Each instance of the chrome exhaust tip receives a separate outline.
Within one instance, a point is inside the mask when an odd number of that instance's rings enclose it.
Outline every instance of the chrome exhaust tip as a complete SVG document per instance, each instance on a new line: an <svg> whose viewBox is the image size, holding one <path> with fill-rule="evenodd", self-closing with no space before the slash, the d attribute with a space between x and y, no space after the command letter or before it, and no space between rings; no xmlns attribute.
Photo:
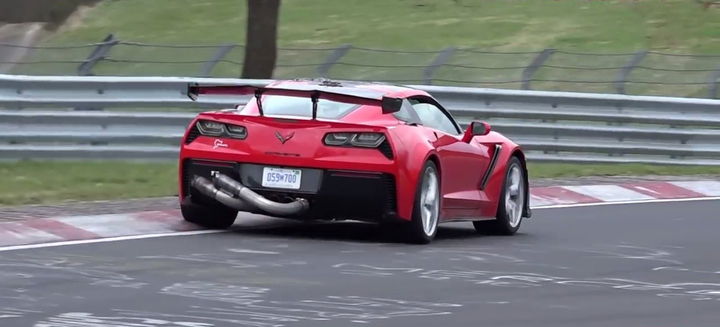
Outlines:
<svg viewBox="0 0 720 327"><path fill-rule="evenodd" d="M260 211L271 215L280 216L287 216L300 214L308 210L310 206L308 200L303 198L296 198L294 201L287 203L276 202L268 199L248 188L239 182L227 176L216 172L211 173L212 178L212 182L206 178L199 176L194 176L190 185L204 195L214 199L227 206L240 211Z"/></svg>
<svg viewBox="0 0 720 327"><path fill-rule="evenodd" d="M253 206L262 211L273 215L282 216L296 215L304 212L308 210L310 205L308 200L303 198L297 198L293 201L288 203L284 203L272 201L253 191L237 181L228 176L222 174L218 172L212 172L211 174L214 186L219 189L229 192L237 197L241 200Z"/></svg>
<svg viewBox="0 0 720 327"><path fill-rule="evenodd" d="M214 199L228 207L241 211L247 211L252 210L252 207L240 199L236 198L222 190L216 188L211 181L203 177L198 176L194 176L190 185L204 195Z"/></svg>

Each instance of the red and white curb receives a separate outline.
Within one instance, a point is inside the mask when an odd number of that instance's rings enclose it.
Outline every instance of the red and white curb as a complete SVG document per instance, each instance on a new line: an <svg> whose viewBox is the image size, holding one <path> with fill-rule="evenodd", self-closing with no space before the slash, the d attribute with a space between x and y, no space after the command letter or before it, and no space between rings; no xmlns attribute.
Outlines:
<svg viewBox="0 0 720 327"><path fill-rule="evenodd" d="M611 203L656 202L662 200L700 198L710 198L720 196L720 181L693 181L673 182L651 181L640 181L621 184L568 186L556 186L532 188L530 202L532 208L556 207L567 205Z"/></svg>
<svg viewBox="0 0 720 327"><path fill-rule="evenodd" d="M101 240L106 241L192 234L212 233L218 231L202 231L200 227L183 221L178 209L166 211L149 211L133 213L31 219L0 223L0 251L47 246L97 242ZM720 198L720 181L700 181L670 182L649 181L612 185L553 186L531 188L531 207L536 209L620 203L632 203L657 202L679 200Z"/></svg>

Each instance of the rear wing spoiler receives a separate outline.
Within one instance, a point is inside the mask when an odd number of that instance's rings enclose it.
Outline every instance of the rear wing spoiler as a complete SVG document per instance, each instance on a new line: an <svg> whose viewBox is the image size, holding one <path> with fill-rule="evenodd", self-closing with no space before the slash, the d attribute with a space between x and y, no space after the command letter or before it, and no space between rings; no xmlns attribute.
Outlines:
<svg viewBox="0 0 720 327"><path fill-rule="evenodd" d="M268 87L261 87L249 85L239 85L235 86L219 85L200 85L196 83L191 83L188 87L188 96L195 102L200 95L233 95L237 96L248 95L253 95L257 102L258 111L262 117L263 113L261 99L262 95L274 95L311 98L313 105L312 119L316 119L317 113L317 103L319 99L324 99L333 101L363 105L368 105L381 106L383 114L398 112L402 106L403 98L397 98L384 96L383 93L370 90L362 90L357 88L339 87L332 87L316 85L299 84L284 88Z"/></svg>

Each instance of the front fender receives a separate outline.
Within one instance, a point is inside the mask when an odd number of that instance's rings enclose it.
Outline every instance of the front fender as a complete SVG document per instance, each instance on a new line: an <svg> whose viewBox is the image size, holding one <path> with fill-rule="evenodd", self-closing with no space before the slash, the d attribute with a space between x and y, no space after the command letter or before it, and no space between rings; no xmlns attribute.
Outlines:
<svg viewBox="0 0 720 327"><path fill-rule="evenodd" d="M482 209L481 215L485 217L492 217L496 216L502 189L504 185L505 177L509 161L512 156L518 156L522 162L525 173L525 185L529 187L527 169L524 154L520 146L498 133L494 132L488 135L492 143L498 144L502 147L495 166L488 179L488 183L483 191L490 200ZM526 187L524 216L530 217L529 200L529 188Z"/></svg>

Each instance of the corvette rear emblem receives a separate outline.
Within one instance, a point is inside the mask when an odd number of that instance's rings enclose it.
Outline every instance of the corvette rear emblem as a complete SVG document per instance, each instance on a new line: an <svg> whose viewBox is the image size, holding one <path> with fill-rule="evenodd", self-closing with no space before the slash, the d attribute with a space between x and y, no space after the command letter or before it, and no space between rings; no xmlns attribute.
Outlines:
<svg viewBox="0 0 720 327"><path fill-rule="evenodd" d="M287 142L289 140L294 136L294 132L292 132L284 136L278 131L275 131L275 135L278 140L283 144Z"/></svg>

